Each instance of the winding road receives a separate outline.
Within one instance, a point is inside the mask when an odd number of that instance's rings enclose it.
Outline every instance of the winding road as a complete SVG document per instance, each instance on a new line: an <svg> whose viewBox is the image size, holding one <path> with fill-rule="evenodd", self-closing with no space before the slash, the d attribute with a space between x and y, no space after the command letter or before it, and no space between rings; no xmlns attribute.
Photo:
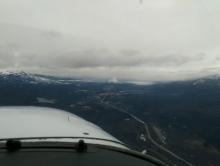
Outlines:
<svg viewBox="0 0 220 166"><path fill-rule="evenodd" d="M103 104L108 107L118 111L121 112L122 112L128 115L135 120L143 125L144 125L146 132L147 137L151 143L161 150L169 154L178 160L182 162L188 166L194 166L193 164L189 162L177 155L161 145L156 142L152 137L150 133L150 131L148 125L148 124L139 118L128 112L117 107L118 106L110 105L110 104L105 102L102 100L101 99L100 104Z"/></svg>

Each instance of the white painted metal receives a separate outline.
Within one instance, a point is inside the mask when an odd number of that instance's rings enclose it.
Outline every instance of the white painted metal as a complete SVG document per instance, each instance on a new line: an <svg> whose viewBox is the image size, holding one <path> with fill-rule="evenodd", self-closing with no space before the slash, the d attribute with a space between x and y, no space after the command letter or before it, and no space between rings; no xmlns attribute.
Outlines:
<svg viewBox="0 0 220 166"><path fill-rule="evenodd" d="M0 107L0 139L4 138L35 137L83 137L87 138L92 137L111 140L121 142L104 131L99 127L71 113L61 110L49 108L41 107L34 107ZM85 139L85 142L90 143L105 145L114 146L122 148L127 148L122 145L112 142L103 141L99 140L95 140ZM50 139L50 141L58 141L75 142L79 140L67 139ZM32 141L37 141L36 139Z"/></svg>

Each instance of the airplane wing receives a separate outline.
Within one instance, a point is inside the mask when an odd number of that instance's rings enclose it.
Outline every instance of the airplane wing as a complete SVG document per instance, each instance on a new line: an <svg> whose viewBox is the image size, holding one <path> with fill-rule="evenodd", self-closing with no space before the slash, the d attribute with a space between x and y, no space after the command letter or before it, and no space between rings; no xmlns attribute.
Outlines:
<svg viewBox="0 0 220 166"><path fill-rule="evenodd" d="M71 113L56 109L39 107L0 107L0 160L2 165L34 165L42 165L56 166L59 165L65 166L74 165L80 166L91 165L97 166L102 165L124 165L128 166L132 165L149 166L164 166L166 164L159 160L150 156L138 153L127 148L125 144L121 142L97 126Z"/></svg>

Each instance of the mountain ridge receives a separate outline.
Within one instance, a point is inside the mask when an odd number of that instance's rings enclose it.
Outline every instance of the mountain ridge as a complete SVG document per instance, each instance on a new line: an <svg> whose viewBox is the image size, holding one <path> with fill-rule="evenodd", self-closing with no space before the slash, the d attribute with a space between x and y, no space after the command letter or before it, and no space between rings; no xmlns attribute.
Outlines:
<svg viewBox="0 0 220 166"><path fill-rule="evenodd" d="M0 106L43 106L57 108L69 111L99 126L123 142L129 145L130 148L140 151L145 151L157 156L160 151L159 157L163 156L168 160L175 161L170 155L165 153L150 143L144 130L144 126L130 116L133 115L147 124L152 137L158 143L184 159L196 165L204 166L219 165L220 143L219 145L220 133L219 127L220 109L220 92L219 79L215 77L204 81L199 80L193 80L154 84L150 85L138 85L126 83L93 82L79 81L68 81L68 78L64 79L61 77L43 75L39 76L23 72L17 73L3 72L0 76ZM199 82L195 86L195 81ZM185 165L177 162L181 166Z"/></svg>

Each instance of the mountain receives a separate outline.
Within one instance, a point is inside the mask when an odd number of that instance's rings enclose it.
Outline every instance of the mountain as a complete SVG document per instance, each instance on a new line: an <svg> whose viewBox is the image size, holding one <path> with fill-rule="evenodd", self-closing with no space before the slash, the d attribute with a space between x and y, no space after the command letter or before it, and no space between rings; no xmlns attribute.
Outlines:
<svg viewBox="0 0 220 166"><path fill-rule="evenodd" d="M220 164L220 120L220 78L217 76L185 81L151 84L153 85L138 85L126 83L99 82L83 80L76 78L59 77L33 74L10 72L0 73L0 106L15 105L28 105L54 107L66 110L74 113L98 125L111 134L127 144L133 149L156 156L172 164L183 165L189 165L189 163L201 166L206 165L211 166Z"/></svg>

